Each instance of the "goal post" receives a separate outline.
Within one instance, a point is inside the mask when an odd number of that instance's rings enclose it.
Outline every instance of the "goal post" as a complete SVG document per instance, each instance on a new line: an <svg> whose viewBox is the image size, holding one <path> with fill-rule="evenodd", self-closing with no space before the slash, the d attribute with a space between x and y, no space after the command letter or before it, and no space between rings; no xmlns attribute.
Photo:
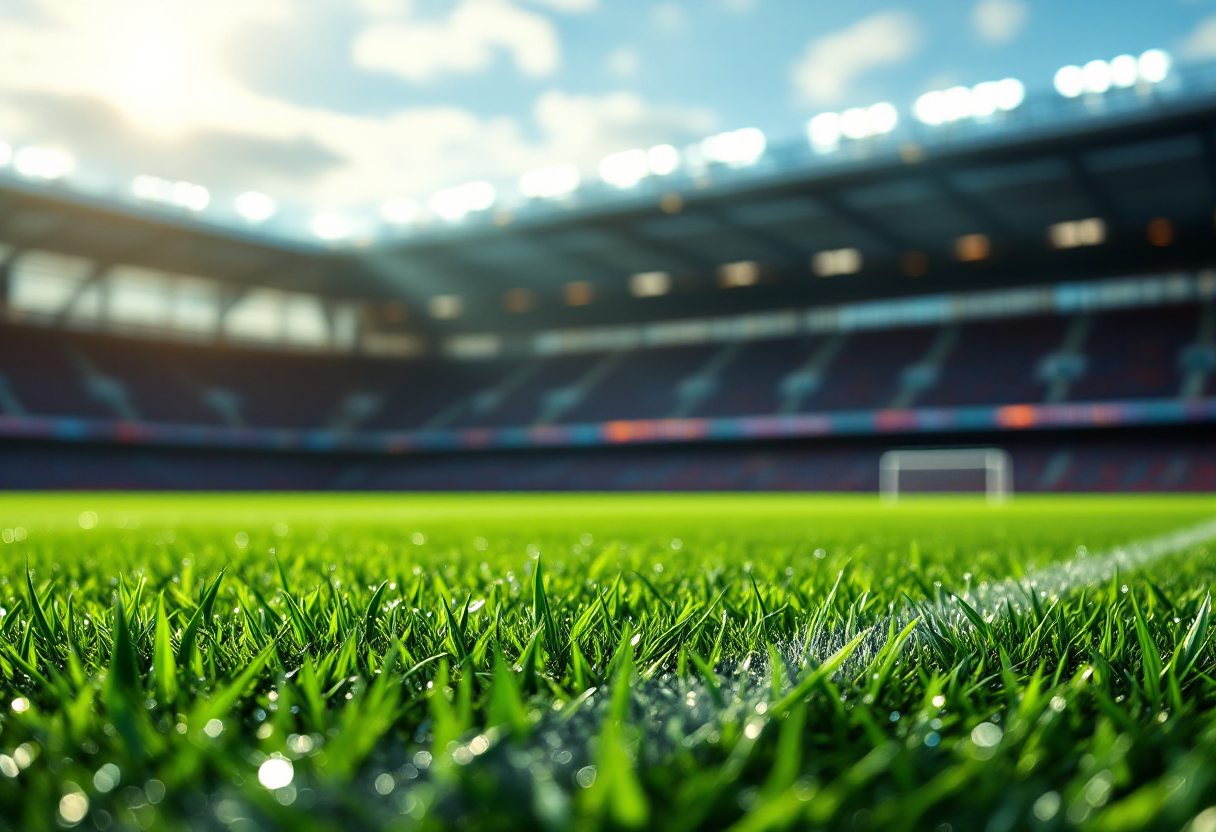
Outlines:
<svg viewBox="0 0 1216 832"><path fill-rule="evenodd" d="M892 450L884 453L880 459L879 493L884 501L897 501L900 495L906 473L928 474L930 481L938 485L925 490L932 491L954 491L960 489L939 487L944 477L972 472L978 477L982 471L983 488L989 502L1003 502L1012 492L1012 462L1008 452L998 448L976 448L972 449L938 449Z"/></svg>

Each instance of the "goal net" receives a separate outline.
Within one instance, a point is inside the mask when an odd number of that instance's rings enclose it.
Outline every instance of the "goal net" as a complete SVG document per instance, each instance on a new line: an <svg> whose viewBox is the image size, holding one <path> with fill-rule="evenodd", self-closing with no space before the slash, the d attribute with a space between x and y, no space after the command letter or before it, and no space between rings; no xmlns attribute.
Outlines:
<svg viewBox="0 0 1216 832"><path fill-rule="evenodd" d="M1008 452L997 448L978 448L974 449L938 449L894 450L884 453L880 460L880 495L884 500L895 501L904 493L984 493L990 502L1000 502L1012 494L1012 463Z"/></svg>

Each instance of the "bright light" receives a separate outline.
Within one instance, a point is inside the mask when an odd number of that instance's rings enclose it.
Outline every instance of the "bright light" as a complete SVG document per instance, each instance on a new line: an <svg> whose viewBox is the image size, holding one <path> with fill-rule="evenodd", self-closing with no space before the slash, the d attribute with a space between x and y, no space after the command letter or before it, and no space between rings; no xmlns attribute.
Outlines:
<svg viewBox="0 0 1216 832"><path fill-rule="evenodd" d="M665 176L671 174L680 166L680 153L673 145L663 144L651 148L647 153L648 165L651 173L660 176Z"/></svg>
<svg viewBox="0 0 1216 832"><path fill-rule="evenodd" d="M700 146L706 160L737 167L751 165L757 162L766 150L766 139L762 131L755 128L744 128L739 130L723 133L704 139Z"/></svg>
<svg viewBox="0 0 1216 832"><path fill-rule="evenodd" d="M998 109L1006 112L1014 110L1021 106L1025 99L1025 85L1016 78L1006 78L997 83L996 101Z"/></svg>
<svg viewBox="0 0 1216 832"><path fill-rule="evenodd" d="M808 139L815 148L822 151L834 149L839 143L841 136L841 120L839 114L832 112L826 112L816 116L807 123L807 131Z"/></svg>
<svg viewBox="0 0 1216 832"><path fill-rule="evenodd" d="M759 282L761 274L759 265L753 261L743 261L724 264L718 268L718 283L721 288L732 288L753 286Z"/></svg>
<svg viewBox="0 0 1216 832"><path fill-rule="evenodd" d="M461 297L454 295L439 295L431 298L428 302L428 314L433 318L441 320L452 320L460 317L463 311L463 303Z"/></svg>
<svg viewBox="0 0 1216 832"><path fill-rule="evenodd" d="M602 181L620 188L632 188L650 173L648 154L645 150L635 149L611 154L603 159L599 166L599 173Z"/></svg>
<svg viewBox="0 0 1216 832"><path fill-rule="evenodd" d="M1147 83L1154 84L1164 81L1168 75L1172 64L1172 60L1169 54L1163 50L1157 49L1151 49L1141 55L1138 62L1138 67L1140 78Z"/></svg>
<svg viewBox="0 0 1216 832"><path fill-rule="evenodd" d="M529 198L553 198L567 195L579 188L581 177L578 168L573 165L564 164L527 172L520 179L519 185L522 193Z"/></svg>
<svg viewBox="0 0 1216 832"><path fill-rule="evenodd" d="M841 132L847 138L855 140L863 139L870 135L868 114L865 108L857 107L845 110L841 115Z"/></svg>
<svg viewBox="0 0 1216 832"><path fill-rule="evenodd" d="M16 171L23 176L48 180L57 180L71 173L75 168L74 160L67 154L59 151L36 147L25 147L16 152L13 161Z"/></svg>
<svg viewBox="0 0 1216 832"><path fill-rule="evenodd" d="M1077 98L1085 89L1085 76L1083 71L1079 66L1069 65L1058 70L1054 79L1054 87L1060 95L1066 98Z"/></svg>
<svg viewBox="0 0 1216 832"><path fill-rule="evenodd" d="M635 297L641 298L662 296L667 294L670 290L671 284L671 277L669 273L660 271L633 274L629 282L630 293Z"/></svg>
<svg viewBox="0 0 1216 832"><path fill-rule="evenodd" d="M917 119L923 123L932 126L941 125L946 119L946 105L945 94L940 91L933 91L921 95L914 104L914 113Z"/></svg>
<svg viewBox="0 0 1216 832"><path fill-rule="evenodd" d="M1111 85L1111 72L1110 67L1104 60L1094 60L1087 63L1082 69L1085 91L1094 94L1102 94L1108 91Z"/></svg>
<svg viewBox="0 0 1216 832"><path fill-rule="evenodd" d="M383 220L394 225L407 225L413 222L420 215L420 205L413 199L405 197L387 201L381 206L380 213Z"/></svg>
<svg viewBox="0 0 1216 832"><path fill-rule="evenodd" d="M971 90L970 101L971 114L978 117L987 117L993 115L996 111L1000 85L996 82L984 82L977 85Z"/></svg>
<svg viewBox="0 0 1216 832"><path fill-rule="evenodd" d="M428 202L430 209L438 216L449 221L459 221L470 213L488 210L493 205L496 198L496 191L490 183L478 181L442 190L434 194Z"/></svg>
<svg viewBox="0 0 1216 832"><path fill-rule="evenodd" d="M319 238L326 241L336 241L349 236L352 231L351 223L343 216L333 213L323 213L314 217L311 226L312 233Z"/></svg>
<svg viewBox="0 0 1216 832"><path fill-rule="evenodd" d="M0 167L4 167L8 165L12 159L12 149L10 145L0 142Z"/></svg>
<svg viewBox="0 0 1216 832"><path fill-rule="evenodd" d="M1121 55L1110 61L1110 73L1112 85L1117 88L1128 88L1134 86L1138 78L1138 66L1136 58L1131 55Z"/></svg>
<svg viewBox="0 0 1216 832"><path fill-rule="evenodd" d="M271 758L264 761L260 766L258 772L258 778L263 787L273 790L283 788L291 784L294 777L293 763L285 759Z"/></svg>
<svg viewBox="0 0 1216 832"><path fill-rule="evenodd" d="M898 112L894 106L887 102L880 102L869 107L867 111L869 126L872 135L883 135L891 132L898 125Z"/></svg>
<svg viewBox="0 0 1216 832"><path fill-rule="evenodd" d="M141 175L133 179L132 192L138 199L193 211L201 211L209 205L211 198L208 189L203 186L184 181L172 181L153 176Z"/></svg>
<svg viewBox="0 0 1216 832"><path fill-rule="evenodd" d="M270 197L260 192L250 191L239 195L234 202L234 206L238 214L249 222L256 224L264 222L274 215L278 209L276 202Z"/></svg>
<svg viewBox="0 0 1216 832"><path fill-rule="evenodd" d="M815 254L812 260L812 268L816 275L823 277L852 274L859 272L862 262L861 252L855 248L844 248L842 249L821 251Z"/></svg>
<svg viewBox="0 0 1216 832"><path fill-rule="evenodd" d="M1079 220L1060 222L1051 226L1049 230L1049 239L1054 247L1058 249L1067 249L1085 246L1093 246L1102 244L1106 237L1106 224L1101 218L1087 218Z"/></svg>

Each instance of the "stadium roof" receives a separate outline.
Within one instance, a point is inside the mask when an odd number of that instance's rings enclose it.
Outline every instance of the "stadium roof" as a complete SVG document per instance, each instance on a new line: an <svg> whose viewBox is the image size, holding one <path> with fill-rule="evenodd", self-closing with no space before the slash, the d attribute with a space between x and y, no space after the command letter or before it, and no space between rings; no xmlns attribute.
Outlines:
<svg viewBox="0 0 1216 832"><path fill-rule="evenodd" d="M0 185L0 241L21 250L40 249L86 256L100 264L128 264L209 277L235 285L273 286L334 296L401 300L420 310L441 294L463 298L461 319L424 325L456 329L507 328L667 317L958 287L975 283L1007 284L1081 273L1108 274L1162 265L1161 250L1146 242L1145 224L1158 216L1170 221L1170 259L1183 266L1210 259L1216 184L1216 74L1192 75L1184 94L1140 89L1112 90L1109 95L1030 100L1014 119L975 120L845 143L829 155L806 148L772 148L754 168L716 167L685 179L651 179L630 190L567 204L539 203L511 214L500 212L389 241L331 248L274 240L180 216L79 196L62 187L5 179ZM1052 251L1048 231L1054 223L1100 219L1104 244L1081 251ZM665 296L637 298L630 290L630 277L639 273L666 274ZM818 253L843 251L849 261L830 279L815 279L811 261ZM531 314L507 315L502 300L510 290L526 290ZM738 280L722 274L723 264L752 263ZM571 296L569 283L587 284Z"/></svg>

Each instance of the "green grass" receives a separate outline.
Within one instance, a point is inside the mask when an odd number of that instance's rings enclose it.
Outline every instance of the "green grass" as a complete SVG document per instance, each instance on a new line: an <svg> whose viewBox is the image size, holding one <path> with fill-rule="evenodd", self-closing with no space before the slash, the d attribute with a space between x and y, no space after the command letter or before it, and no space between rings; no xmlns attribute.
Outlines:
<svg viewBox="0 0 1216 832"><path fill-rule="evenodd" d="M1101 574L1099 552L1216 518L1216 499L1157 497L1020 499L996 509L974 500L925 498L886 508L869 498L754 496L218 496L4 495L0 509L0 830L81 829L545 829L654 828L989 830L1216 828L1216 660L1208 618L1216 552L1195 544L1124 574ZM1070 560L1065 581L1027 594L1004 583Z"/></svg>

